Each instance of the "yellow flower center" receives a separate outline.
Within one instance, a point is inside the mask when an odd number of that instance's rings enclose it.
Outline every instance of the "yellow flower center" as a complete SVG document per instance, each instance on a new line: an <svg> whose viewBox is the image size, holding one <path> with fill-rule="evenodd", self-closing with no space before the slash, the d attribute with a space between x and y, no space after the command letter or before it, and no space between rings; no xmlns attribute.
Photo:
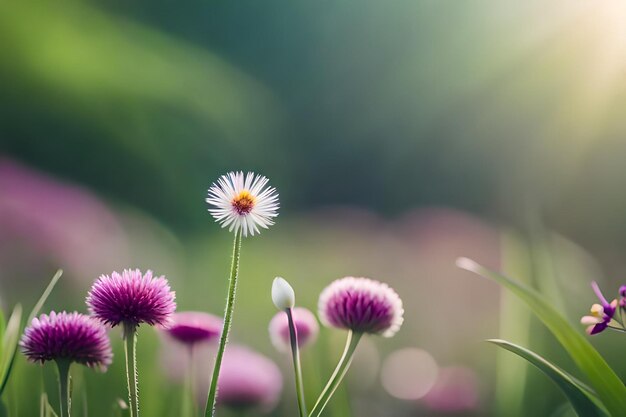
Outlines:
<svg viewBox="0 0 626 417"><path fill-rule="evenodd" d="M250 213L254 206L256 201L255 197L247 190L242 190L232 201L232 205L239 215L245 215Z"/></svg>
<svg viewBox="0 0 626 417"><path fill-rule="evenodd" d="M591 315L598 318L602 318L604 313L604 309L601 305L597 304L593 304L591 308Z"/></svg>

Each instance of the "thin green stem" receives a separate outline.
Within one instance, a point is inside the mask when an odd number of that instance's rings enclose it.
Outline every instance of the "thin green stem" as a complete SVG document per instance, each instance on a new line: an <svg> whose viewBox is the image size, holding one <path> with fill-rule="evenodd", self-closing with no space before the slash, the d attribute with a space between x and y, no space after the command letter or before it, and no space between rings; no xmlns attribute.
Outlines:
<svg viewBox="0 0 626 417"><path fill-rule="evenodd" d="M206 405L205 414L206 417L211 417L214 415L217 396L217 388L220 370L224 353L228 340L228 336L231 326L235 300L237 284L239 265L242 236L242 229L240 228L235 235L233 250L228 292L222 331L218 350L216 355L214 367Z"/></svg>
<svg viewBox="0 0 626 417"><path fill-rule="evenodd" d="M609 325L607 327L615 331L619 332L626 333L626 329L613 326Z"/></svg>
<svg viewBox="0 0 626 417"><path fill-rule="evenodd" d="M69 389L69 371L71 362L67 360L56 360L59 376L59 393L60 413L60 417L70 417L71 413L71 399Z"/></svg>
<svg viewBox="0 0 626 417"><path fill-rule="evenodd" d="M189 349L189 376L190 392L190 396L192 404L192 412L194 417L197 417L198 413L198 405L196 401L196 375L195 352L195 345L192 345Z"/></svg>
<svg viewBox="0 0 626 417"><path fill-rule="evenodd" d="M181 412L181 417L197 417L197 407L195 399L195 375L194 352L194 345L192 344L188 346L187 356L188 362L187 367Z"/></svg>
<svg viewBox="0 0 626 417"><path fill-rule="evenodd" d="M298 404L300 415L300 417L308 417L304 392L304 388L298 343L297 329L294 322L292 308L285 309L288 318L290 337L292 356L294 368Z"/></svg>
<svg viewBox="0 0 626 417"><path fill-rule="evenodd" d="M326 386L320 395L316 403L310 413L310 417L319 417L328 403L345 376L353 359L355 350L363 334L350 331L346 343L345 349L337 365Z"/></svg>
<svg viewBox="0 0 626 417"><path fill-rule="evenodd" d="M135 325L125 323L123 336L125 344L126 367L127 381L129 396L130 417L139 417L139 405L138 382L138 377L136 355L136 348L137 338Z"/></svg>

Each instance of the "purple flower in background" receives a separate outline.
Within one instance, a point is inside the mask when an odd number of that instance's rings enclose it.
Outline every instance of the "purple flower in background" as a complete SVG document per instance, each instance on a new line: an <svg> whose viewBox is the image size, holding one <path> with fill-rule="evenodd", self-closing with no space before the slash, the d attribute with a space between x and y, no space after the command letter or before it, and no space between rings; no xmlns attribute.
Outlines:
<svg viewBox="0 0 626 417"><path fill-rule="evenodd" d="M204 312L187 311L173 313L170 325L164 329L167 334L177 341L187 345L193 345L200 342L207 342L215 340L220 336L222 328L222 319L215 316Z"/></svg>
<svg viewBox="0 0 626 417"><path fill-rule="evenodd" d="M597 334L603 331L608 327L610 322L612 321L615 314L618 303L616 299L609 303L602 294L597 283L594 281L591 285L596 295L602 304L593 304L590 311L590 315L582 317L581 323L588 326L586 330L589 335Z"/></svg>
<svg viewBox="0 0 626 417"><path fill-rule="evenodd" d="M225 354L218 382L219 395L218 400L219 405L242 409L254 408L264 411L271 411L278 402L282 389L282 375L276 364L264 356L245 347L231 345Z"/></svg>
<svg viewBox="0 0 626 417"><path fill-rule="evenodd" d="M319 326L315 315L308 309L300 307L296 307L292 309L293 320L297 331L298 346L302 347L310 343L314 342L317 337L319 330ZM290 349L290 338L288 318L286 312L282 311L276 314L269 323L269 332L271 340L276 349L282 352L288 352Z"/></svg>
<svg viewBox="0 0 626 417"><path fill-rule="evenodd" d="M403 309L402 302L397 293L386 284L367 278L346 277L335 281L323 290L320 296L318 305L320 318L325 325L352 330L357 333L363 333L380 334L385 337L391 337L399 330L403 322Z"/></svg>
<svg viewBox="0 0 626 417"><path fill-rule="evenodd" d="M2 280L2 288L7 295L16 293L14 287L27 286L37 282L39 276L46 276L51 265L62 265L66 272L65 277L72 279L91 275L114 262L124 261L128 256L128 238L116 214L102 201L88 189L60 180L49 174L18 163L0 154L0 237L0 263L5 276L24 276L27 280Z"/></svg>
<svg viewBox="0 0 626 417"><path fill-rule="evenodd" d="M619 289L619 293L621 297L619 301L619 306L624 309L626 309L626 285L622 285Z"/></svg>
<svg viewBox="0 0 626 417"><path fill-rule="evenodd" d="M64 312L56 313L52 311L49 315L43 314L38 318L34 318L29 326L25 329L24 334L20 342L20 346L23 353L30 361L42 363L53 360L65 360L104 370L112 363L112 353L110 343L105 328L91 317L75 312L70 313Z"/></svg>
<svg viewBox="0 0 626 417"><path fill-rule="evenodd" d="M454 366L441 369L434 385L423 398L424 401L429 408L443 413L456 413L472 411L476 411L479 406L479 381L475 372L467 367L457 366Z"/></svg>
<svg viewBox="0 0 626 417"><path fill-rule="evenodd" d="M138 269L133 270L127 269L120 274L114 271L111 275L103 275L93 284L86 301L90 311L100 321L113 327L121 323L135 328L140 324L167 326L176 307L175 300L175 293L171 291L167 280L163 276L154 278L150 269L144 274Z"/></svg>

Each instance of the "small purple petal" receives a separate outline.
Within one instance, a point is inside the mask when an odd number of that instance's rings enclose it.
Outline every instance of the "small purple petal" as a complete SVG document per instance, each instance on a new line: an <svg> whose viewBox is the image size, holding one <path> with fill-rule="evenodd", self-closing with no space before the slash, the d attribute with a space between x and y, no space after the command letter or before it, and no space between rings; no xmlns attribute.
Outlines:
<svg viewBox="0 0 626 417"><path fill-rule="evenodd" d="M604 319L608 322L614 317L617 307L617 300L613 300L609 305L603 307Z"/></svg>
<svg viewBox="0 0 626 417"><path fill-rule="evenodd" d="M593 281L591 284L593 290L603 306L605 307L609 305L608 301L606 299L603 295L596 281Z"/></svg>
<svg viewBox="0 0 626 417"><path fill-rule="evenodd" d="M126 269L121 274L114 272L110 275L103 275L95 282L90 291L86 301L92 315L104 323L113 327L121 323L137 326L142 323L153 325L167 326L176 307L175 300L175 293L171 291L167 280L163 277L152 277L152 271L148 271L143 275L139 269L132 270Z"/></svg>
<svg viewBox="0 0 626 417"><path fill-rule="evenodd" d="M597 324L593 326L589 332L590 335L594 335L599 333L603 331L608 327L608 323L603 321L603 322Z"/></svg>
<svg viewBox="0 0 626 417"><path fill-rule="evenodd" d="M47 361L62 359L104 370L112 363L112 353L110 343L105 328L91 317L75 312L71 313L63 312L58 313L52 312L48 315L43 314L38 318L34 318L30 326L25 329L24 334L20 342L21 351L30 361L43 363Z"/></svg>

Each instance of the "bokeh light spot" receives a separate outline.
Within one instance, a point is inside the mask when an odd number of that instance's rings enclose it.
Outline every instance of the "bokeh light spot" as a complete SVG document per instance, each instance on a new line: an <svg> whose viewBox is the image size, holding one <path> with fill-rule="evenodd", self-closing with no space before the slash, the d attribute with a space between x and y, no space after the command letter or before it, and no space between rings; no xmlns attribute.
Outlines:
<svg viewBox="0 0 626 417"><path fill-rule="evenodd" d="M409 400L416 400L421 398L428 393L435 383L438 375L438 367L432 356L425 350L414 348L405 348L396 351L389 355L384 361L381 374L381 381L386 391L392 396L400 399Z"/></svg>
<svg viewBox="0 0 626 417"><path fill-rule="evenodd" d="M439 375L435 384L423 399L430 409L441 411L448 412L456 412L476 409L479 404L478 378L474 371L466 367L457 366L455 367L448 367L440 369Z"/></svg>

